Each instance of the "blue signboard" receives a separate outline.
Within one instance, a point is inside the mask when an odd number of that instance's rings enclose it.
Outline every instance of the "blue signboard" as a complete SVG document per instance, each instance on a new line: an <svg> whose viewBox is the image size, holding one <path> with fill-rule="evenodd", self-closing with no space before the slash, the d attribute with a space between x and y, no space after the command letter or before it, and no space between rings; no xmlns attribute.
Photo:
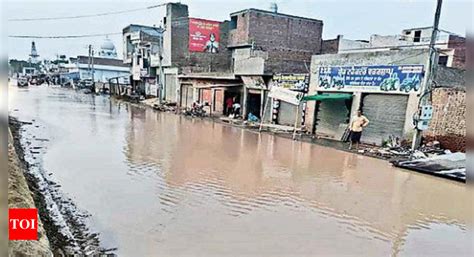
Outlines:
<svg viewBox="0 0 474 257"><path fill-rule="evenodd" d="M400 92L407 93L420 90L423 77L423 65L399 65L395 66L383 65L375 66L328 66L319 68L319 83L318 91L360 91L393 92Z"/></svg>

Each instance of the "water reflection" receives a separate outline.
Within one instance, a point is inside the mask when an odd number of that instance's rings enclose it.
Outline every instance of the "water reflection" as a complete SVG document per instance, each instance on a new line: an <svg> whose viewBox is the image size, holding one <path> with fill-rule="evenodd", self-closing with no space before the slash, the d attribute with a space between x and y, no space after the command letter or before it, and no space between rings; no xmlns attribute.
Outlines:
<svg viewBox="0 0 474 257"><path fill-rule="evenodd" d="M397 255L411 230L428 229L432 223L455 224L461 233L466 233L466 225L473 211L465 206L469 201L469 194L463 185L399 170L382 161L342 152L327 148L256 133L210 122L156 113L148 109L130 108L132 119L129 129L126 152L129 162L144 166L155 165L162 171L155 177L163 184L159 196L163 209L169 211L170 205L178 209L189 203L186 198L187 194L194 194L200 201L194 205L205 207L211 198L219 203L211 208L226 210L221 214L209 214L209 219L216 215L228 215L237 217L261 210L267 211L269 216L278 216L279 210L284 209L309 215L318 214L326 219L333 219L348 234L385 242L391 245L391 253ZM290 227L293 221L281 219L280 223ZM461 237L461 244L468 242L466 237ZM323 234L329 231L318 231Z"/></svg>

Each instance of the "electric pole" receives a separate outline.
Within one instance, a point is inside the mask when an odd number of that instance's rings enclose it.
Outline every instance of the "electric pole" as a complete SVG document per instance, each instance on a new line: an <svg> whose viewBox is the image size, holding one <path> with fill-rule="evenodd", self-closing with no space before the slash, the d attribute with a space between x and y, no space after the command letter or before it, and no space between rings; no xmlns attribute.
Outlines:
<svg viewBox="0 0 474 257"><path fill-rule="evenodd" d="M437 57L437 51L435 48L436 41L438 36L438 30L442 4L442 0L437 0L437 3L434 20L430 42L429 47L429 58L427 68L426 68L424 84L420 93L420 97L418 107L418 115L416 128L412 144L412 151L419 147L421 143L422 131L418 126L418 124L421 112L421 108L420 107L431 103L431 99L433 79L438 66Z"/></svg>

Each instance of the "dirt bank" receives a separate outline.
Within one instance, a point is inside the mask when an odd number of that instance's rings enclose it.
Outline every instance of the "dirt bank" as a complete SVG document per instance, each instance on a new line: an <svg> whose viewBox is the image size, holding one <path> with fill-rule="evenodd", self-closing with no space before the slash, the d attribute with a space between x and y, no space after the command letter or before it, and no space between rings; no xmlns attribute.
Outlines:
<svg viewBox="0 0 474 257"><path fill-rule="evenodd" d="M23 169L13 145L13 138L10 132L9 134L8 147L8 163L9 167L8 188L8 204L9 208L36 208L32 195L33 195L29 188L24 175ZM9 241L9 256L52 256L49 240L48 239L42 222L39 219L38 224L38 241Z"/></svg>
<svg viewBox="0 0 474 257"><path fill-rule="evenodd" d="M91 232L86 221L88 215L85 211L79 210L71 200L64 196L62 192L59 190L60 186L48 178L42 167L40 155L40 147L32 145L33 138L24 135L22 126L34 125L32 123L19 121L14 118L10 117L9 122L9 127L11 131L11 140L12 150L16 153L18 166L22 168L24 181L23 188L28 191L30 201L37 209L44 228L43 232L49 240L49 247L55 256L60 256L78 254L88 255L109 253L114 249L102 249L99 242L98 233ZM16 190L9 187L9 192Z"/></svg>

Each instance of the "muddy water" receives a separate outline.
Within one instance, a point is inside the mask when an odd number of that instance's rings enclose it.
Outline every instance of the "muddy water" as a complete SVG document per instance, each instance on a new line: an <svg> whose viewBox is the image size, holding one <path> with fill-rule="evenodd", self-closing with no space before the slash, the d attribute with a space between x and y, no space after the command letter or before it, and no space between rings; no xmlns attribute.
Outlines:
<svg viewBox="0 0 474 257"><path fill-rule="evenodd" d="M77 206L89 212L91 221L105 247L118 247L117 255L124 256L472 256L471 226L472 208L470 193L464 184L404 171L392 167L386 162L322 147L249 131L201 120L194 120L110 100L106 97L86 95L56 88L37 87L26 89L10 88L10 112L22 120L35 120L40 127L29 126L50 140L43 158L43 165Z"/></svg>

